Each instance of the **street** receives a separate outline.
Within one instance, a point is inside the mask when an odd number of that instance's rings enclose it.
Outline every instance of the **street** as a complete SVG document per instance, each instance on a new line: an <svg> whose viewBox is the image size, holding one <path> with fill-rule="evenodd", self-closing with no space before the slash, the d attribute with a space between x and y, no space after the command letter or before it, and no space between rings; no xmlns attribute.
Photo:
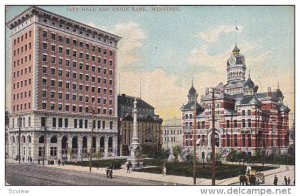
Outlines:
<svg viewBox="0 0 300 196"><path fill-rule="evenodd" d="M16 186L65 186L80 185L84 186L89 185L98 186L105 185L103 186L114 185L124 185L128 186L133 185L164 185L160 182L140 179L131 178L127 177L115 176L111 179L109 179L104 175L92 173L59 169L40 166L33 164L26 164L10 163L6 163L6 181L9 185Z"/></svg>

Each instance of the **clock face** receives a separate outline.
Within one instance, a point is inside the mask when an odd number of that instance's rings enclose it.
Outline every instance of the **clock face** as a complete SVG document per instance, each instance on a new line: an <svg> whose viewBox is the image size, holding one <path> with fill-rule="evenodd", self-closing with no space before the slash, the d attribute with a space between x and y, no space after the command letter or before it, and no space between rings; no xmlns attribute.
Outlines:
<svg viewBox="0 0 300 196"><path fill-rule="evenodd" d="M233 55L231 58L230 56L229 63L230 65L234 65L236 63L236 59Z"/></svg>

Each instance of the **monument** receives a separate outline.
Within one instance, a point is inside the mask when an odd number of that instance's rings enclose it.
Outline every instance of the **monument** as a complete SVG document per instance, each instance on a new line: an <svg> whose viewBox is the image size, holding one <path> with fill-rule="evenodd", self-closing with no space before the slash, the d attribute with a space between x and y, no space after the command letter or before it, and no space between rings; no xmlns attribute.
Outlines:
<svg viewBox="0 0 300 196"><path fill-rule="evenodd" d="M138 136L137 131L137 101L135 98L134 103L134 108L132 114L133 112L133 128L132 141L130 147L129 146L130 156L128 157L128 161L130 161L132 166L132 169L139 167L142 167L143 163L143 161L141 151L141 147L140 145Z"/></svg>

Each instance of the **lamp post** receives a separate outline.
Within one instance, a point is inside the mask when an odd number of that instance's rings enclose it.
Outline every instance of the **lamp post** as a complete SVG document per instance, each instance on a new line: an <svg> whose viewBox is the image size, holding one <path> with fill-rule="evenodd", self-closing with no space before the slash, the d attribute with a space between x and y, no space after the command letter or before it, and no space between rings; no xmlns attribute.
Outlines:
<svg viewBox="0 0 300 196"><path fill-rule="evenodd" d="M47 120L45 116L44 132L44 139L43 154L43 167L44 165L45 158L46 148L46 134L47 128L46 130Z"/></svg>
<svg viewBox="0 0 300 196"><path fill-rule="evenodd" d="M19 129L18 133L19 137L18 138L18 145L19 143L18 150L18 160L20 164L21 158L21 153L20 155L21 145L20 147L21 142L20 141L21 133L22 119L20 115L18 118L18 125Z"/></svg>
<svg viewBox="0 0 300 196"><path fill-rule="evenodd" d="M196 93L195 92L194 102L195 100L194 113L194 125L193 140L193 145L194 151L193 156L194 154L193 159L193 184L196 185L196 121L197 101L198 94Z"/></svg>
<svg viewBox="0 0 300 196"><path fill-rule="evenodd" d="M216 174L215 168L216 170L215 165L215 90L216 89L212 88L212 132L211 137L212 151L211 156L212 154L211 158L212 164L212 184L214 187L215 183L215 172Z"/></svg>
<svg viewBox="0 0 300 196"><path fill-rule="evenodd" d="M92 121L91 136L91 144L90 153L89 160L90 158L89 163L89 170L91 173L92 169L92 155L93 139L94 123L94 111L95 111L94 109L95 105L95 101L93 102L92 111Z"/></svg>

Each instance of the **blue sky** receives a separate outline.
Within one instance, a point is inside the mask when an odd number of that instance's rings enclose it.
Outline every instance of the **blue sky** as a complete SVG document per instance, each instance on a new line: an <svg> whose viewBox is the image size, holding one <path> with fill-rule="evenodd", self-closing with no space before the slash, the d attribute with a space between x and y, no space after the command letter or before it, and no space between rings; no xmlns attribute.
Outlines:
<svg viewBox="0 0 300 196"><path fill-rule="evenodd" d="M290 6L181 6L175 11L153 11L151 6L145 8L146 12L131 11L131 6L128 6L129 11L118 12L112 11L113 7L107 7L110 11L98 11L99 7L93 6L97 11L82 11L81 7L77 7L80 11L71 11L65 6L41 6L42 8L87 24L113 32L123 37L119 44L118 71L121 76L121 93L125 93L139 96L139 80L142 79L142 97L156 108L157 112L165 119L180 117L180 105L186 101L186 95L193 77L195 86L201 96L204 92L204 88L208 86L214 86L221 82L226 83L226 62L234 45L235 39L235 20L239 29L237 36L237 44L246 58L247 69L251 69L251 77L255 83L259 85L259 92L266 91L267 87L276 88L278 81L282 91L289 93L285 95L287 104L293 109L294 105L293 95L294 89L294 7ZM24 10L27 6L12 6L7 9L6 16L7 20Z"/></svg>

